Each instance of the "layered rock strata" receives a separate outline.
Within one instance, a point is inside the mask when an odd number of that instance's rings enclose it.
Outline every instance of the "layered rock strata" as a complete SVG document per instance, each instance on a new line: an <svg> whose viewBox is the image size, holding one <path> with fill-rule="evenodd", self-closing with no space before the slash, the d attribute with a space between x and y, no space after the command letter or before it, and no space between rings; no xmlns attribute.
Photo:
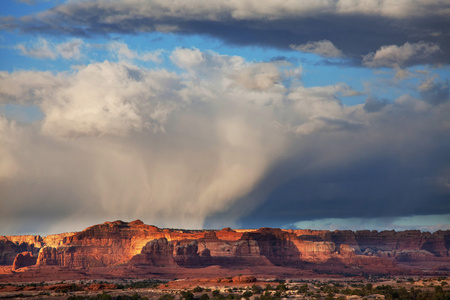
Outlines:
<svg viewBox="0 0 450 300"><path fill-rule="evenodd" d="M90 227L80 232L60 234L45 237L37 236L0 236L0 265L13 265L16 270L26 266L35 265L40 267L55 266L70 268L84 268L109 267L127 265L178 267L202 267L217 265L228 267L239 266L278 266L301 267L307 264L328 264L345 265L354 267L371 266L389 267L398 262L444 259L448 262L450 246L450 231L438 231L434 233L415 231L404 231L400 232L390 231L335 231L287 230L268 228L261 228L257 230L234 230L227 228L220 230L188 230L160 229L137 220L129 223L120 221L108 222Z"/></svg>

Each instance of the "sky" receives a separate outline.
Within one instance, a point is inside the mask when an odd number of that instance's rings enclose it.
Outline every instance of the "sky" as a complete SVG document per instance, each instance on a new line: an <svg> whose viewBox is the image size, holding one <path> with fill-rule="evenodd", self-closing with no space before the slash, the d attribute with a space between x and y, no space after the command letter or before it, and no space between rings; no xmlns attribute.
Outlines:
<svg viewBox="0 0 450 300"><path fill-rule="evenodd" d="M140 219L148 224L169 228L244 228L277 227L283 228L400 230L415 229L433 231L450 228L450 0L376 0L264 1L248 0L1 0L0 8L0 234L47 234L81 230L88 226L107 221Z"/></svg>

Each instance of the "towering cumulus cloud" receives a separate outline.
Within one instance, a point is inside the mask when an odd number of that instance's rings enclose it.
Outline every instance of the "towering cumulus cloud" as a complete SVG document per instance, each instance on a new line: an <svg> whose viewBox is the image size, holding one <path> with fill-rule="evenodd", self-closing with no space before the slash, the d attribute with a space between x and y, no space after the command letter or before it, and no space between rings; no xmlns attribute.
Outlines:
<svg viewBox="0 0 450 300"><path fill-rule="evenodd" d="M1 79L2 102L37 104L45 116L42 121L28 126L2 119L1 135L3 158L1 162L1 197L9 200L2 204L2 226L8 227L9 217L21 214L23 225L47 215L60 216L66 222L78 220L87 224L96 218L132 218L139 217L164 226L201 227L206 216L224 209L237 199L250 191L283 147L283 137L276 134L277 127L271 122L272 114L263 104L285 87L276 83L278 69L276 64L248 64L240 57L221 56L213 53L203 53L195 49L177 49L172 54L172 59L181 68L186 68L186 72L180 75L163 70L149 70L126 64L107 62L90 64L71 73L19 72L3 73ZM252 79L248 73L254 68L268 70Z"/></svg>
<svg viewBox="0 0 450 300"><path fill-rule="evenodd" d="M265 201L270 201L259 209L262 217L270 215L278 226L312 213L322 205L321 213L330 217L346 216L329 203L329 199L339 196L343 211L354 213L369 206L373 212L389 193L398 196L389 184L405 188L410 185L408 197L391 207L393 214L406 204L413 210L423 208L422 192L434 186L448 194L448 160L437 140L448 139L450 127L448 121L449 101L435 105L407 96L402 96L391 104L384 103L375 110L366 108L373 102L349 107L343 106L336 96L353 93L346 84L306 88L300 84L301 70L285 61L269 63L249 63L240 57L180 48L172 52L171 59L183 72L178 74L162 69L147 69L127 63L109 62L93 63L68 73L51 74L46 72L3 72L0 79L2 102L26 105L37 105L45 116L43 120L26 125L1 118L2 157L0 167L2 207L2 227L17 231L17 216L21 217L20 224L27 226L44 217L56 218L54 228L63 228L72 222L81 222L80 227L99 219L124 218L140 218L161 226L202 227L205 223L219 226L232 223L249 214ZM430 213L437 213L440 201L437 192L436 198L427 199ZM271 198L277 190L286 194L277 200ZM338 175L344 166L352 172ZM403 160L416 160L413 168ZM296 189L288 183L297 178ZM379 184L379 190L373 190L373 184ZM293 215L282 216L286 211Z"/></svg>

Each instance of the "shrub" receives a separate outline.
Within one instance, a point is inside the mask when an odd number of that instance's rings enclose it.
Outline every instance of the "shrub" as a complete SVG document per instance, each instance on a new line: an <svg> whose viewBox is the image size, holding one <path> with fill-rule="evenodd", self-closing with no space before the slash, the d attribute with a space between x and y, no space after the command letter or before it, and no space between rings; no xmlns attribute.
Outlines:
<svg viewBox="0 0 450 300"><path fill-rule="evenodd" d="M181 292L182 298L183 298L187 300L194 300L194 296L192 292L187 291L183 291Z"/></svg>
<svg viewBox="0 0 450 300"><path fill-rule="evenodd" d="M286 285L282 283L282 284L277 285L276 290L283 292L289 289L287 287Z"/></svg>
<svg viewBox="0 0 450 300"><path fill-rule="evenodd" d="M175 299L175 297L169 294L166 294L162 295L160 298L159 296L159 300L171 300Z"/></svg>
<svg viewBox="0 0 450 300"><path fill-rule="evenodd" d="M247 291L243 293L242 296L242 297L246 298L250 298L253 294L251 291Z"/></svg>
<svg viewBox="0 0 450 300"><path fill-rule="evenodd" d="M207 295L209 294L204 293L204 295L203 293L199 299L200 300L208 300L211 298Z"/></svg>
<svg viewBox="0 0 450 300"><path fill-rule="evenodd" d="M309 289L307 284L305 284L301 286L298 288L298 293L306 293Z"/></svg>
<svg viewBox="0 0 450 300"><path fill-rule="evenodd" d="M252 285L251 289L254 294L259 294L263 291L262 287L259 286L254 284L255 285Z"/></svg>

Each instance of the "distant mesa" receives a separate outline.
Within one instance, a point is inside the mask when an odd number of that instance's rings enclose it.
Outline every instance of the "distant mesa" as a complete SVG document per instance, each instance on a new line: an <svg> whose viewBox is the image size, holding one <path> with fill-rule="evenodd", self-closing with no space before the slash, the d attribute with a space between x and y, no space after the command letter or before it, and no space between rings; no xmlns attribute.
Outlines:
<svg viewBox="0 0 450 300"><path fill-rule="evenodd" d="M179 277L192 271L199 274L224 270L245 270L249 277L264 272L267 276L276 270L284 270L285 274L296 274L315 273L351 276L365 274L430 274L449 275L450 257L450 231L438 231L433 233L416 231L366 231L287 230L275 228L244 229L198 230L164 229L145 224L140 220L125 222L118 220L89 227L80 232L58 234L45 237L39 236L0 236L0 270L8 270L0 278L13 278L18 271L32 274L44 274L50 268L62 268L69 279L72 274L111 274L107 276L124 276L138 270L143 274L159 274L166 277L175 274ZM251 277L232 280L248 281Z"/></svg>

